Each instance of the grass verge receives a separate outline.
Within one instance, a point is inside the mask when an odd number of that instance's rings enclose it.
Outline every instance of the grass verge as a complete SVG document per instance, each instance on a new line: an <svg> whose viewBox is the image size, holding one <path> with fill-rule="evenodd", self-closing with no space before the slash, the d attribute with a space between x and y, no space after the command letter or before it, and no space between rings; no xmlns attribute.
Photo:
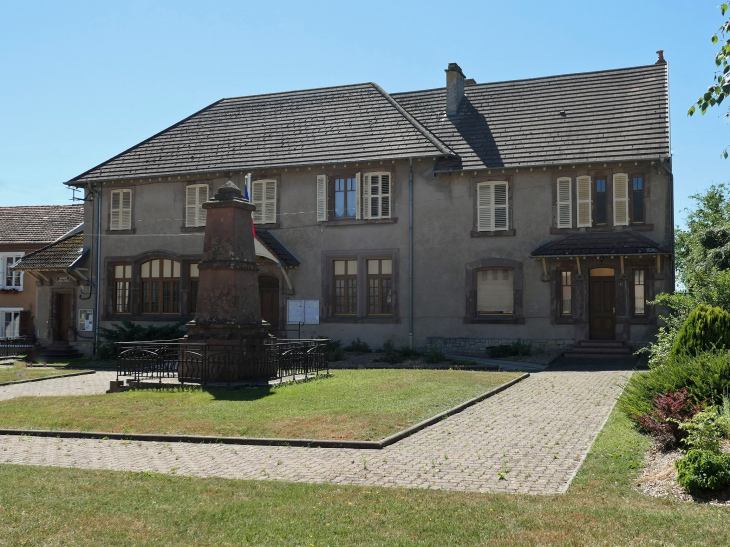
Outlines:
<svg viewBox="0 0 730 547"><path fill-rule="evenodd" d="M9 428L141 433L149 433L348 440L379 440L516 378L519 373L439 370L337 370L328 378L271 388L228 390L203 390L196 388L170 391L140 390L109 395L19 398L0 403L0 427Z"/></svg>
<svg viewBox="0 0 730 547"><path fill-rule="evenodd" d="M10 382L67 374L74 372L74 370L36 367L28 368L25 363L19 361L10 366L4 366L0 367L0 384Z"/></svg>
<svg viewBox="0 0 730 547"><path fill-rule="evenodd" d="M648 498L633 489L648 441L635 432L624 416L615 410L566 495L540 496L472 493L190 478L152 474L0 465L0 544L17 545L257 545L389 545L470 545L508 546L517 545L701 545L730 545L730 509Z"/></svg>

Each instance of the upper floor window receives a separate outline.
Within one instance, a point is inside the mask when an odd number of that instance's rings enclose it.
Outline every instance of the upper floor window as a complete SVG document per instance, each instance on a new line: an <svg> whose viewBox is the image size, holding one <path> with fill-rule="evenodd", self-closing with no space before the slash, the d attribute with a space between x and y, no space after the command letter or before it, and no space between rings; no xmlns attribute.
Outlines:
<svg viewBox="0 0 730 547"><path fill-rule="evenodd" d="M597 177L595 180L595 219L596 225L607 225L607 212L606 189L606 177Z"/></svg>
<svg viewBox="0 0 730 547"><path fill-rule="evenodd" d="M372 259L367 261L368 297L368 315L392 315L392 259Z"/></svg>
<svg viewBox="0 0 730 547"><path fill-rule="evenodd" d="M514 312L514 279L513 270L509 269L485 269L477 271L477 316L505 315L512 315Z"/></svg>
<svg viewBox="0 0 730 547"><path fill-rule="evenodd" d="M482 182L477 184L477 231L491 231L508 230L509 223L508 212L508 182Z"/></svg>
<svg viewBox="0 0 730 547"><path fill-rule="evenodd" d="M169 259L156 259L141 264L141 313L146 314L180 314L180 263Z"/></svg>
<svg viewBox="0 0 730 547"><path fill-rule="evenodd" d="M632 192L631 196L632 206L632 223L644 223L643 196L643 187L644 185L643 176L634 176L632 179Z"/></svg>
<svg viewBox="0 0 730 547"><path fill-rule="evenodd" d="M131 230L132 226L132 189L123 189L121 190L111 190L111 196L110 219L110 230Z"/></svg>
<svg viewBox="0 0 730 547"><path fill-rule="evenodd" d="M374 173L337 175L331 178L324 174L317 176L317 222L323 222L329 220L358 219L386 219L391 218L392 208L392 172L375 172Z"/></svg>
<svg viewBox="0 0 730 547"><path fill-rule="evenodd" d="M131 273L131 265L114 265L114 312L118 314L126 314L130 313L130 299Z"/></svg>
<svg viewBox="0 0 730 547"><path fill-rule="evenodd" d="M343 218L356 218L357 198L356 200L358 186L356 177L343 177L341 178L335 178L334 191L334 215L336 219Z"/></svg>
<svg viewBox="0 0 730 547"><path fill-rule="evenodd" d="M357 260L333 260L334 274L334 315L357 315Z"/></svg>
<svg viewBox="0 0 730 547"><path fill-rule="evenodd" d="M271 224L276 223L277 181L272 179L270 180L256 180L252 182L251 203L256 206L256 210L252 214L253 220L255 224Z"/></svg>
<svg viewBox="0 0 730 547"><path fill-rule="evenodd" d="M0 253L0 288L9 289L23 290L23 271L14 271L10 269L18 263L25 253Z"/></svg>
<svg viewBox="0 0 730 547"><path fill-rule="evenodd" d="M365 219L379 219L390 218L391 206L391 173L366 173L364 177L363 200L363 215Z"/></svg>
<svg viewBox="0 0 730 547"><path fill-rule="evenodd" d="M557 228L572 228L572 180L568 177L562 177L557 179Z"/></svg>
<svg viewBox="0 0 730 547"><path fill-rule="evenodd" d="M201 206L208 200L209 192L209 188L207 184L197 184L186 186L186 216L185 223L186 227L202 227L206 225L207 211Z"/></svg>

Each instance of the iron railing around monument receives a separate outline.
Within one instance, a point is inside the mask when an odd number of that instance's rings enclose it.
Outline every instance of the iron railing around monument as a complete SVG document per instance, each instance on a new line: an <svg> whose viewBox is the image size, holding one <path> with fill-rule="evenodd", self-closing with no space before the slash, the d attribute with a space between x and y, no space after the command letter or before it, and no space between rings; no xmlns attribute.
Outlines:
<svg viewBox="0 0 730 547"><path fill-rule="evenodd" d="M242 340L220 344L206 343L182 342L169 340L142 342L117 342L117 381L126 378L136 382L155 380L161 382L166 378L176 379L183 383L239 383L244 384L250 381L307 377L329 371L327 347L328 340L287 340L277 339L267 340L262 347L249 346L248 340Z"/></svg>
<svg viewBox="0 0 730 547"><path fill-rule="evenodd" d="M6 338L0 338L0 359L16 358L23 354L27 354L34 346L34 340L32 336L20 336L22 337Z"/></svg>

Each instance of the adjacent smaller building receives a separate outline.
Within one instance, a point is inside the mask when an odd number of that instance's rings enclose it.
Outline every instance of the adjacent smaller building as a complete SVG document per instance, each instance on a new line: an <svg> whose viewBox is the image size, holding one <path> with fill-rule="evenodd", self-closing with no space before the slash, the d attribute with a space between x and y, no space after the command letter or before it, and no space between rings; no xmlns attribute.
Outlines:
<svg viewBox="0 0 730 547"><path fill-rule="evenodd" d="M0 338L15 338L21 336L38 336L42 325L38 322L37 313L36 291L37 285L34 275L26 276L24 271L13 268L27 255L64 237L80 227L83 222L83 205L51 205L49 206L32 206L0 207Z"/></svg>

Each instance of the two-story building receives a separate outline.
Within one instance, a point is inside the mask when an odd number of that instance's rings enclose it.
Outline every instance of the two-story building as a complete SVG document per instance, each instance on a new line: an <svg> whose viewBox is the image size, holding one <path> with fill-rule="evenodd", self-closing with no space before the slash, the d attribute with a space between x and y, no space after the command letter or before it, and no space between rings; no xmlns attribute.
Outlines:
<svg viewBox="0 0 730 547"><path fill-rule="evenodd" d="M531 340L540 345L564 347L585 339L616 340L639 346L652 338L657 328L657 312L648 302L659 292L673 290L673 211L667 65L661 54L657 64L614 70L485 84L466 79L458 64L447 68L445 88L392 94L371 83L220 100L66 183L86 191L84 249L89 249L96 321L104 327L125 317L138 322L169 322L193 315L206 218L202 205L226 180L249 188L254 205L263 315L279 335L308 337L320 335L348 341L358 337L377 347L389 338L397 343L476 351L500 341Z"/></svg>
<svg viewBox="0 0 730 547"><path fill-rule="evenodd" d="M48 206L30 206L0 207L0 338L16 338L20 336L39 335L42 326L36 319L37 308L36 293L37 278L32 275L26 276L25 272L12 269L24 256L45 246L67 235L82 224L84 211L82 205L52 205Z"/></svg>

